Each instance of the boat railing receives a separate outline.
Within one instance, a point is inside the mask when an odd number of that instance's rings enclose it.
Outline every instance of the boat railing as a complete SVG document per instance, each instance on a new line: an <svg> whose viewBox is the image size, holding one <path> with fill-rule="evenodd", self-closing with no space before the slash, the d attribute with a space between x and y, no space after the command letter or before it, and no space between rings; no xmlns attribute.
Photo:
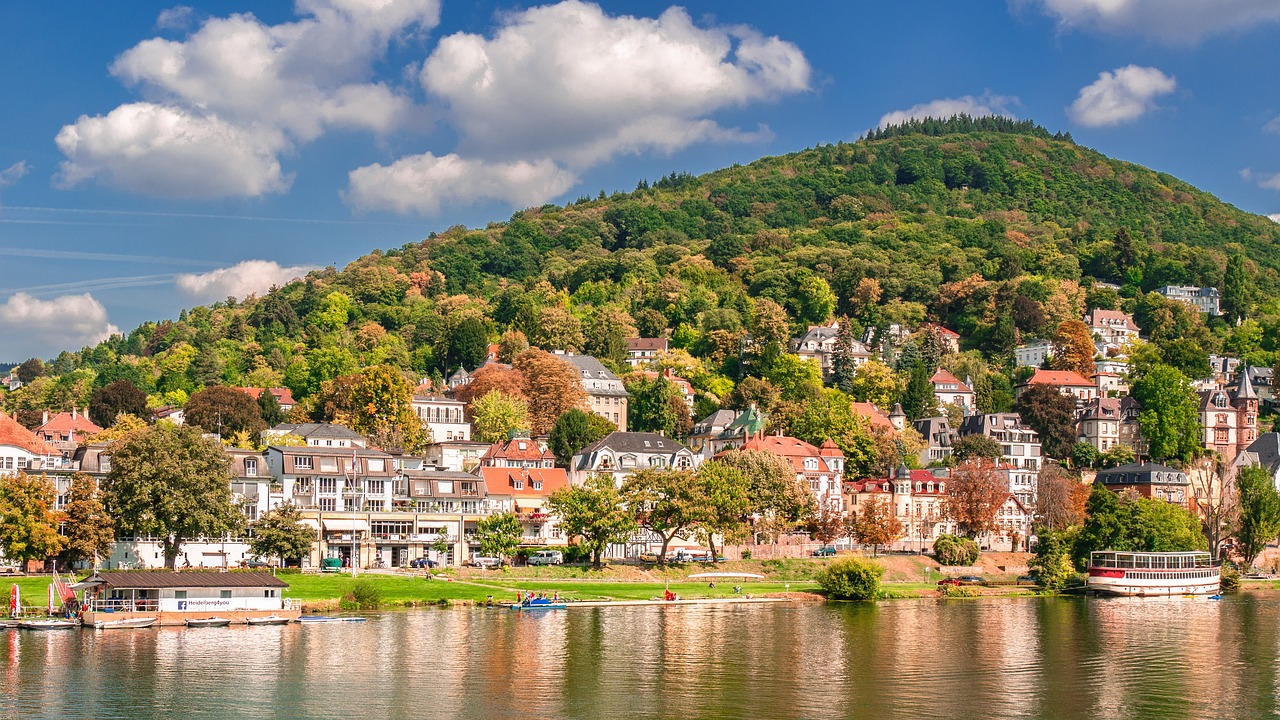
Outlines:
<svg viewBox="0 0 1280 720"><path fill-rule="evenodd" d="M99 612L155 612L159 610L159 599L98 599L91 604L91 610Z"/></svg>

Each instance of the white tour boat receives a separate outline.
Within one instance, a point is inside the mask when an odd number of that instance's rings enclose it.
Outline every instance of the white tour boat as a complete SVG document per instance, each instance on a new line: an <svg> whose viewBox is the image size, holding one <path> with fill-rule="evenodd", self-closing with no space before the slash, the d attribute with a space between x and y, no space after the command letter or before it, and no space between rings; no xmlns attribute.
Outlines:
<svg viewBox="0 0 1280 720"><path fill-rule="evenodd" d="M1143 552L1097 551L1091 553L1086 584L1086 590L1101 594L1147 597L1193 595L1214 595L1220 592L1220 566L1213 561L1209 553L1200 551L1180 552Z"/></svg>
<svg viewBox="0 0 1280 720"><path fill-rule="evenodd" d="M158 617L136 617L126 619L102 621L98 621L93 624L93 628L102 630L107 629L143 629L153 627L158 621Z"/></svg>

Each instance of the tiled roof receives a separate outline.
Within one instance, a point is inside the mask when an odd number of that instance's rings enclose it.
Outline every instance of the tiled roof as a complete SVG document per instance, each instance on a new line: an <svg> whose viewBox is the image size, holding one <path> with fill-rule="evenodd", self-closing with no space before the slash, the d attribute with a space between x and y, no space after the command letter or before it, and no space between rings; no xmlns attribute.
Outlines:
<svg viewBox="0 0 1280 720"><path fill-rule="evenodd" d="M489 494L544 498L549 496L557 490L568 485L567 477L564 468L519 468L481 467L480 471ZM533 489L533 481L539 481L543 484L539 490ZM520 481L523 487L517 491L514 484L516 481Z"/></svg>
<svg viewBox="0 0 1280 720"><path fill-rule="evenodd" d="M164 588L286 588L289 584L267 572L214 572L193 570L177 572L165 570L153 571L100 571L93 577L106 583L109 587L116 588L158 589Z"/></svg>
<svg viewBox="0 0 1280 720"><path fill-rule="evenodd" d="M1030 385L1040 384L1060 387L1065 386L1078 386L1093 387L1095 384L1074 371L1060 371L1037 369L1025 384Z"/></svg>
<svg viewBox="0 0 1280 720"><path fill-rule="evenodd" d="M513 460L536 461L554 458L554 454L541 448L538 443L529 438L512 438L505 442L494 442L484 456L484 459L489 460L500 458Z"/></svg>
<svg viewBox="0 0 1280 720"><path fill-rule="evenodd" d="M850 402L851 408L854 414L859 415L867 419L871 424L883 427L889 429L894 429L892 423L889 419L888 414L871 402Z"/></svg>
<svg viewBox="0 0 1280 720"><path fill-rule="evenodd" d="M666 351L668 346L668 340L665 338L627 338L626 341L628 351L643 351L647 350L660 351Z"/></svg>
<svg viewBox="0 0 1280 720"><path fill-rule="evenodd" d="M676 440L652 432L628 432L616 431L580 450L577 455L589 456L596 451L606 449L616 452L633 452L670 455L687 448Z"/></svg>
<svg viewBox="0 0 1280 720"><path fill-rule="evenodd" d="M6 413L0 410L0 445L5 445L18 447L36 455L61 455L60 451L31 432Z"/></svg>
<svg viewBox="0 0 1280 720"><path fill-rule="evenodd" d="M957 387L953 390L947 390L943 392L955 392L970 393L974 391L947 370L939 368L930 379L930 382L935 385L942 384L953 384Z"/></svg>
<svg viewBox="0 0 1280 720"><path fill-rule="evenodd" d="M291 406L296 404L289 388L269 388L268 391L275 396L279 404L283 406L287 405ZM259 398L265 388L245 387L236 387L235 389L250 395L255 400Z"/></svg>
<svg viewBox="0 0 1280 720"><path fill-rule="evenodd" d="M45 433L65 435L72 431L79 435L91 435L102 431L102 428L93 423L84 413L75 413L61 412L54 416L35 430L39 433Z"/></svg>

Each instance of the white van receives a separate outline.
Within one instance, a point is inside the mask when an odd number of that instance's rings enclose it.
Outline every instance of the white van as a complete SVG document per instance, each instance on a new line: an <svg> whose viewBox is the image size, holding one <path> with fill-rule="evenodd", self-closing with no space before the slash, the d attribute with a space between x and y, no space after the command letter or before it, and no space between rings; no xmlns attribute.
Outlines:
<svg viewBox="0 0 1280 720"><path fill-rule="evenodd" d="M546 550L541 550L532 554L527 561L529 565L558 565L563 564L563 553L560 551Z"/></svg>

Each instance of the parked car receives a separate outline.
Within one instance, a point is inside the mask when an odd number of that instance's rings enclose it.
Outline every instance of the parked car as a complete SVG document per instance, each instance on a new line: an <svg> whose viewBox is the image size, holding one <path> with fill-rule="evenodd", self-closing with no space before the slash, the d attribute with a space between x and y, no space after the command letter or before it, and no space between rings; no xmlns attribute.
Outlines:
<svg viewBox="0 0 1280 720"><path fill-rule="evenodd" d="M558 565L563 564L563 553L560 551L546 550L535 551L528 559L527 563L532 566L547 565Z"/></svg>
<svg viewBox="0 0 1280 720"><path fill-rule="evenodd" d="M959 578L952 577L948 577L937 581L937 586L960 586L961 584Z"/></svg>
<svg viewBox="0 0 1280 720"><path fill-rule="evenodd" d="M831 557L836 555L836 550L834 546L825 546L815 550L810 554L814 557Z"/></svg>
<svg viewBox="0 0 1280 720"><path fill-rule="evenodd" d="M241 561L240 566L247 569L269 569L271 564L259 558L246 558Z"/></svg>
<svg viewBox="0 0 1280 720"><path fill-rule="evenodd" d="M409 566L415 569L429 569L437 567L438 563L424 556L422 557L416 558L410 561Z"/></svg>
<svg viewBox="0 0 1280 720"><path fill-rule="evenodd" d="M484 556L473 556L471 559L471 566L479 568L500 568L503 564L500 558Z"/></svg>
<svg viewBox="0 0 1280 720"><path fill-rule="evenodd" d="M1019 584L1033 584L1038 585L1040 582L1037 575L1033 573L1029 573L1018 577L1016 581Z"/></svg>
<svg viewBox="0 0 1280 720"><path fill-rule="evenodd" d="M646 563L656 563L660 560L658 554L653 552L643 552L638 555L638 561Z"/></svg>
<svg viewBox="0 0 1280 720"><path fill-rule="evenodd" d="M986 580L980 576L967 575L969 576L960 576L958 579L961 585L982 585L986 584Z"/></svg>

